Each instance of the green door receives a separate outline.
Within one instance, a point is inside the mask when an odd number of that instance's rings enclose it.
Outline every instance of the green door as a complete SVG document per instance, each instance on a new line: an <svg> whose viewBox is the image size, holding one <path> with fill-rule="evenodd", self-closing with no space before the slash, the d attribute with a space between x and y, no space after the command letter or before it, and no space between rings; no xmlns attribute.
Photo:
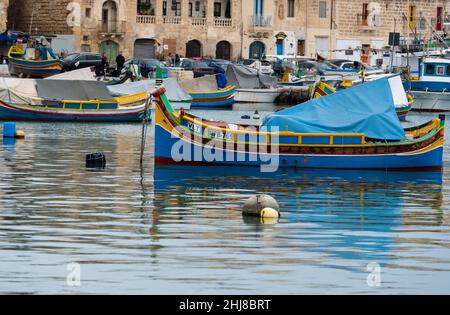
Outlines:
<svg viewBox="0 0 450 315"><path fill-rule="evenodd" d="M113 41L109 40L108 40L101 42L99 45L99 51L102 55L104 53L107 57L110 65L115 63L116 58L119 52L118 49L119 48L117 43Z"/></svg>

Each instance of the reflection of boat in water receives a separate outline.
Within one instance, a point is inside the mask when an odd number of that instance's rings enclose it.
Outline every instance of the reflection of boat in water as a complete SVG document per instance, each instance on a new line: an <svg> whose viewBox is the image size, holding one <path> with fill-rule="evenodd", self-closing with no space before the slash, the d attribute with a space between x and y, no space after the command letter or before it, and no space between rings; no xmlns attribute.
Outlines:
<svg viewBox="0 0 450 315"><path fill-rule="evenodd" d="M258 169L249 167L238 168L221 166L204 168L193 166L156 166L154 172L155 206L159 209L198 209L205 212L202 216L221 218L225 216L236 218L231 212L224 213L219 211L227 202L235 205L236 211L240 215L240 207L248 197L256 193L268 193L277 199L281 208L281 222L276 228L282 236L284 243L291 241L301 244L302 249L311 252L320 252L339 258L381 262L391 251L401 225L409 215L407 206L419 199L428 200L420 207L426 207L429 212L433 211L430 207L442 205L442 174L438 172L404 172L321 170L304 170L282 169L274 173L261 173ZM256 219L242 219L250 231L256 232L255 237L261 236L258 232L264 232L266 228Z"/></svg>

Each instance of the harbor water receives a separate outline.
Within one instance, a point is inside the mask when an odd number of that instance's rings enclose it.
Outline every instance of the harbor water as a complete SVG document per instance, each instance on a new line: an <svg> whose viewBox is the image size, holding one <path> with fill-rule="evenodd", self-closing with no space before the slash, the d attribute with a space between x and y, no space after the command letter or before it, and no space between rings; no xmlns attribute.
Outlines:
<svg viewBox="0 0 450 315"><path fill-rule="evenodd" d="M0 293L25 293L36 294L59 293L91 294L110 293L189 294L415 294L450 293L450 142L446 143L444 172L387 172L280 170L274 174L259 174L258 169L214 167L153 167L153 132L150 127L147 143L144 170L139 167L141 124L32 123L21 122L16 127L26 132L25 140L4 139L0 146ZM275 197L280 205L282 216L278 224L262 224L259 219L242 218L241 210L245 200L256 193L264 193ZM234 119L253 114L253 109L240 107L233 111L205 111L196 113L209 118ZM105 169L86 169L84 155L98 151L106 153ZM417 123L437 115L411 113L408 119ZM273 110L273 106L265 106L261 112ZM447 137L450 133L450 121L447 125Z"/></svg>

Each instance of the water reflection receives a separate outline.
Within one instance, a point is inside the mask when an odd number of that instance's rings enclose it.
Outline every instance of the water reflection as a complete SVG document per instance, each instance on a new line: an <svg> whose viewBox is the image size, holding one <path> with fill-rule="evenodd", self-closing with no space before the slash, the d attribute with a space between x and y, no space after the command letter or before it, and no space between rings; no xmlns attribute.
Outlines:
<svg viewBox="0 0 450 315"><path fill-rule="evenodd" d="M416 224L415 218L425 214L420 211L411 215L405 207L430 206L434 210L432 214L427 209L428 225L440 226L443 216L442 176L442 172L394 172L360 171L306 170L282 169L275 173L260 173L258 168L166 166L156 166L155 171L155 209L190 209L209 204L216 204L221 200L235 203L226 207L222 216L226 217L237 217L244 200L255 193L266 193L276 197L282 210L281 226L276 229L286 229L283 238L308 242L313 232L313 243L303 248L312 251L323 251L337 259L352 259L384 261L395 241L394 231L404 224ZM253 237L264 237L267 227L261 224L260 219L244 218L244 222L254 233ZM304 228L292 228L298 223L308 223L307 233ZM173 197L167 199L167 194Z"/></svg>

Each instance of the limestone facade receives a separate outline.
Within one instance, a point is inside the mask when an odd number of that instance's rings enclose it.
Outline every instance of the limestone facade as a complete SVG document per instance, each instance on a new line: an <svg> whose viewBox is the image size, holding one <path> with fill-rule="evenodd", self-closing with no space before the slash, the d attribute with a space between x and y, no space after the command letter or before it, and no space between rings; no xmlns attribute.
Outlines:
<svg viewBox="0 0 450 315"><path fill-rule="evenodd" d="M107 53L112 59L120 50L128 58L139 56L165 58L169 53L192 57L198 56L227 58L234 59L274 55L300 55L315 57L317 52L331 58L338 57L347 59L372 58L358 52L349 57L348 51L361 47L378 49L387 45L389 32L396 30L404 37L415 37L428 38L433 30L440 34L444 29L443 23L450 11L450 0L71 0L14 0L15 5L9 8L9 28L26 32L62 34L70 38L72 45L68 51L99 51Z"/></svg>
<svg viewBox="0 0 450 315"><path fill-rule="evenodd" d="M0 0L0 33L5 31L7 27L7 11L9 3L9 0Z"/></svg>

